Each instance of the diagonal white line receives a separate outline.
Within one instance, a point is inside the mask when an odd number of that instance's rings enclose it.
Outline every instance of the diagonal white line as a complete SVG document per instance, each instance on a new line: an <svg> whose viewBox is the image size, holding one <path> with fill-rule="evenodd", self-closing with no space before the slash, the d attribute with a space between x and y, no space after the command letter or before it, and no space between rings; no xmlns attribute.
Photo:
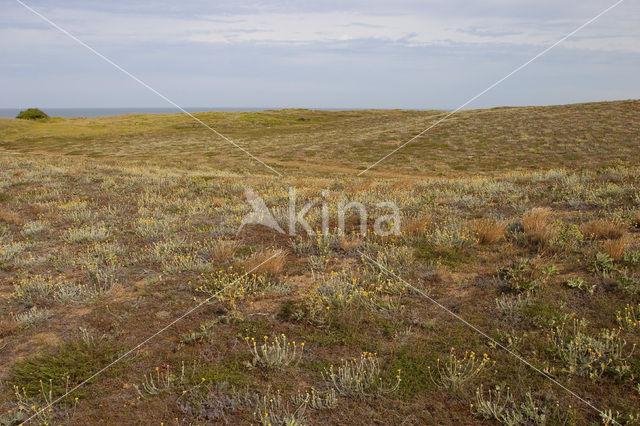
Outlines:
<svg viewBox="0 0 640 426"><path fill-rule="evenodd" d="M604 413L588 401L576 393L559 382L549 374L538 368L516 353L512 351L457 314L405 280L399 276L394 272L389 270L371 257L358 250L359 254L379 267L379 268L403 282L406 286L412 289L443 310L497 346L516 358L520 361L570 394L600 414ZM614 420L615 424L620 424Z"/></svg>
<svg viewBox="0 0 640 426"><path fill-rule="evenodd" d="M49 19L20 0L15 1L34 14L73 40L86 48L90 51L152 92L200 124L205 127L218 136L239 149L248 156L261 164L282 178L282 174L252 154L232 140L205 123L201 120L149 85L95 49Z"/></svg>
<svg viewBox="0 0 640 426"><path fill-rule="evenodd" d="M436 126L458 112L472 102L497 86L539 58L547 53L561 43L595 21L608 12L623 2L625 0L619 0L586 22L539 53L479 93L474 96L454 110L445 115L445 116L393 150L374 163L370 165L365 169L356 176L360 176L386 159Z"/></svg>
<svg viewBox="0 0 640 426"><path fill-rule="evenodd" d="M96 372L68 391L63 395L52 401L46 406L39 410L34 414L22 423L25 424L51 407L102 373L132 353L137 350L156 337L207 303L222 292L270 260L279 255L279 253L276 253L270 257L221 289L203 301L187 311L158 331L144 340L134 347L107 365Z"/></svg>

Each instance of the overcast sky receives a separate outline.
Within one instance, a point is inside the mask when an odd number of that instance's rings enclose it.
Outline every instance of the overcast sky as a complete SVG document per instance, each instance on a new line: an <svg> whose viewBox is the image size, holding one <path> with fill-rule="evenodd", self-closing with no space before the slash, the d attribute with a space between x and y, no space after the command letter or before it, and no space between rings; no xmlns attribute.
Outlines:
<svg viewBox="0 0 640 426"><path fill-rule="evenodd" d="M549 1L545 0L416 0L254 1L232 0L198 1L58 1L22 0L183 107L447 108L452 110L614 3L602 0ZM169 104L12 0L0 0L0 107L165 107ZM557 104L604 100L640 98L640 0L626 1L467 107L472 108L505 105Z"/></svg>

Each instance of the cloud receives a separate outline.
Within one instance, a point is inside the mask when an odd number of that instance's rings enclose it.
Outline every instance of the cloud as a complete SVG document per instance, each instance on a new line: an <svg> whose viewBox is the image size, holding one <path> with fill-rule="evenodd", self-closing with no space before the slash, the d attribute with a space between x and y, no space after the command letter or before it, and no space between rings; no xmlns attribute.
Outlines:
<svg viewBox="0 0 640 426"><path fill-rule="evenodd" d="M206 0L137 2L112 0L108 2L26 0L31 6L183 106L255 106L454 108L603 10L603 0L553 1L486 0L478 3L465 0L313 0ZM0 67L3 105L97 106L148 105L164 106L164 102L17 4L7 1L0 16L0 57L10 66ZM640 65L640 2L627 1L486 95L473 106L558 103L640 96L637 70Z"/></svg>
<svg viewBox="0 0 640 426"><path fill-rule="evenodd" d="M166 13L133 13L119 9L104 11L89 10L85 8L73 9L57 6L42 7L42 12L86 41L101 43L177 43L182 42L236 44L280 44L331 43L353 40L376 40L386 43L392 42L410 46L472 44L482 47L490 45L507 45L546 46L562 37L586 21L587 17L565 17L559 9L560 18L550 20L534 16L525 17L520 13L504 16L504 9L511 10L513 5L495 0L488 3L500 12L487 16L487 10L481 8L475 17L467 9L479 9L473 6L460 9L463 13L454 17L438 2L430 2L430 7L422 6L410 13L403 7L386 11L378 1L360 11L353 10L307 11L268 11L284 9L288 3L278 2L262 7L257 7L255 13L247 13L243 3L235 7L241 12L218 10L215 14L205 7L197 16L174 15L169 8ZM619 13L615 16L606 16L564 46L575 49L600 50L640 53L640 28L637 24L637 16ZM4 39L21 40L25 43L45 40L46 25L34 29L33 16L13 10L14 20L5 19L0 34ZM598 7L592 9L591 16L603 9L601 2Z"/></svg>

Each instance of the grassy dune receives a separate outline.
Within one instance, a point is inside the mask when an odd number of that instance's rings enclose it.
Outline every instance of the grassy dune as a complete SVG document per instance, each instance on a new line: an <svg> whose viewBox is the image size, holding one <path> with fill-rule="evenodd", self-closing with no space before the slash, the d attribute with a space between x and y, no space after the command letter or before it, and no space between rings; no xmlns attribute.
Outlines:
<svg viewBox="0 0 640 426"><path fill-rule="evenodd" d="M356 173L439 118L443 112L282 110L257 113L202 112L197 116L285 174L279 178L184 115L172 115L61 119L39 122L0 119L0 424L18 424L35 413L38 423L73 424L501 424L637 424L640 413L640 243L639 101L504 109L462 111L360 178ZM238 230L250 207L243 198L247 187L262 197L284 229L290 186L296 187L298 211L309 200L328 205L330 231L327 235L285 235L255 224ZM205 300L202 306L43 413L40 409ZM346 236L336 233L338 204L360 200L368 208L367 235L360 235L358 217L348 215ZM400 207L400 234L382 237L373 232L374 219L389 212L377 203L391 201ZM507 352L517 353L593 406L602 414ZM321 208L315 206L305 217L314 230L321 230ZM452 312L489 336L485 337L455 317Z"/></svg>
<svg viewBox="0 0 640 426"><path fill-rule="evenodd" d="M609 164L617 159L632 163L637 158L640 100L545 107L502 108L459 112L395 154L373 171L379 176L397 176L398 172L409 176L440 175L463 172L488 174L498 171L535 170L542 168L594 168ZM385 110L345 111L280 110L261 112L211 112L195 114L199 119L230 138L265 162L291 174L332 176L336 173L352 174L364 168L446 115L446 112ZM37 152L88 156L94 158L151 161L157 164L222 169L240 173L269 173L267 168L256 168L254 163L245 160L246 155L186 115L133 115L97 118L54 119L49 122L31 122L23 120L0 120L0 148L21 152Z"/></svg>

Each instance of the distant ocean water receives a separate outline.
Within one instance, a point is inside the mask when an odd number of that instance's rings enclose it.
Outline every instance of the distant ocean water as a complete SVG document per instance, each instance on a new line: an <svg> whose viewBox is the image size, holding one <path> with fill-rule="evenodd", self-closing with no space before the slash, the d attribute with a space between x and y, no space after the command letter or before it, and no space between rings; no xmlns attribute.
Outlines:
<svg viewBox="0 0 640 426"><path fill-rule="evenodd" d="M149 108L142 107L138 108L39 108L50 116L55 117L92 117L109 116L129 114L165 114L180 113L181 111L175 108ZM276 108L238 108L190 107L184 109L190 112L215 111L263 111L269 109L278 109ZM0 117L5 118L15 118L18 113L27 108L0 108Z"/></svg>

